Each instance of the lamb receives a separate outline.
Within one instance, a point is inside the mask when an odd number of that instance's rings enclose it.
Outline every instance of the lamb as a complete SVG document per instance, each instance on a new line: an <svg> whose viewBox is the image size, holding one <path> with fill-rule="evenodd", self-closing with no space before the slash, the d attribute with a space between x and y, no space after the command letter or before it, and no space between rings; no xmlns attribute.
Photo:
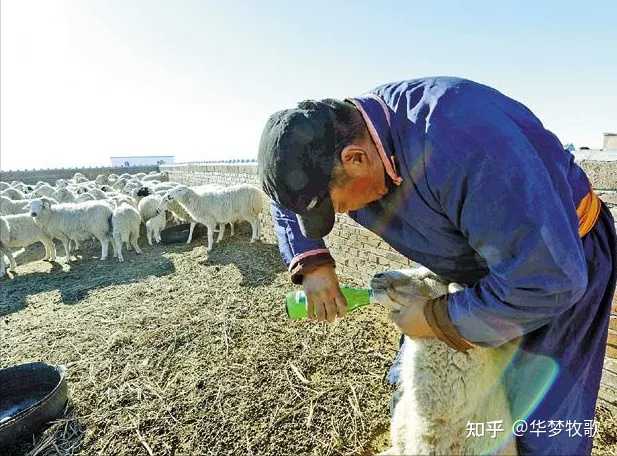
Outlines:
<svg viewBox="0 0 617 456"><path fill-rule="evenodd" d="M101 201L92 201L81 203L70 203L51 205L49 201L43 198L31 201L30 214L38 225L52 237L60 239L63 244L66 255L66 262L70 262L70 247L69 240L86 240L93 236L98 239L101 245L101 260L105 260L108 255L108 249L112 234L111 220L113 213L112 207L109 203Z"/></svg>
<svg viewBox="0 0 617 456"><path fill-rule="evenodd" d="M115 244L115 255L121 263L124 261L122 250L123 243L127 245L127 250L130 250L130 246L133 246L137 254L141 254L142 252L138 244L139 234L140 234L141 216L135 207L126 202L122 202L113 212L112 221L113 240Z"/></svg>
<svg viewBox="0 0 617 456"><path fill-rule="evenodd" d="M6 255L10 262L10 269L16 269L16 262L11 252L10 248L14 248L27 247L37 242L41 242L45 248L45 253L44 260L56 261L56 251L55 246L50 236L36 224L30 215L26 213L0 217L0 256Z"/></svg>
<svg viewBox="0 0 617 456"><path fill-rule="evenodd" d="M154 194L143 197L139 202L138 205L139 212L143 221L146 222L151 218L157 215L157 210L161 200L161 196Z"/></svg>
<svg viewBox="0 0 617 456"><path fill-rule="evenodd" d="M217 223L225 224L239 220L246 220L251 224L252 230L251 243L259 239L259 215L263 209L264 198L262 192L257 187L245 184L219 189L194 189L184 186L179 186L169 191L164 198L170 201L176 200L194 220L207 226L208 230L208 251L212 251L213 241L213 233ZM219 232L218 240L222 240L223 228Z"/></svg>
<svg viewBox="0 0 617 456"><path fill-rule="evenodd" d="M391 426L391 436L392 448L383 454L517 454L515 443L508 431L512 429L512 419L505 389L500 377L517 349L514 342L498 348L475 347L464 353L455 351L437 339L411 339L406 337L401 357L400 385L402 393L394 409ZM425 267L408 270L392 271L374 276L371 285L375 294L375 301L390 305L395 311L401 308L388 297L385 282L404 284L390 287L400 293L418 294L432 298L462 290L459 284L447 284ZM489 432L482 436L466 438L468 423L485 423L500 420L503 432L493 439ZM400 275L392 281L393 274Z"/></svg>
<svg viewBox="0 0 617 456"><path fill-rule="evenodd" d="M108 183L106 175L100 174L98 175L97 175L95 179L95 183L100 186L104 185Z"/></svg>
<svg viewBox="0 0 617 456"><path fill-rule="evenodd" d="M153 217L149 219L146 223L146 231L148 242L151 246L153 239L156 243L160 243L161 239L161 232L166 226L166 212L162 211Z"/></svg>

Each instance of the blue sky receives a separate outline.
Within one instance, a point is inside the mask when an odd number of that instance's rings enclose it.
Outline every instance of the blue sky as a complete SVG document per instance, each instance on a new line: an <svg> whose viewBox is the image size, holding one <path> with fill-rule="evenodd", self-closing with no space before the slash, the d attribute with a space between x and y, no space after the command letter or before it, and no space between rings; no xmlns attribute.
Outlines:
<svg viewBox="0 0 617 456"><path fill-rule="evenodd" d="M1 0L0 164L3 169L108 164L110 155L175 154L180 161L254 157L263 124L271 112L288 107L305 98L343 97L358 94L387 81L433 75L456 75L486 83L527 104L562 141L600 148L603 131L617 131L617 2L524 1L360 2L244 2L148 0Z"/></svg>

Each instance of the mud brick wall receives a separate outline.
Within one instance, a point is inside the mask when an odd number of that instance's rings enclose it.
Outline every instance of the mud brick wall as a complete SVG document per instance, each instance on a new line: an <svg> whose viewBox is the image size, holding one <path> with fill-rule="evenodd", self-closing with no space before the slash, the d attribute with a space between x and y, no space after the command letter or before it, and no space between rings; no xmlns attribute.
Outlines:
<svg viewBox="0 0 617 456"><path fill-rule="evenodd" d="M382 270L408 267L414 263L399 254L380 238L356 223L345 214L337 214L337 220L333 230L326 238L326 244L337 262L337 271L360 281L366 283L374 273ZM243 183L258 185L255 164L238 165L228 164L175 164L173 165L161 165L160 170L168 172L169 180L189 185L201 185L209 183L228 185ZM611 317L604 372L600 397L601 401L617 408L617 313ZM593 170L596 174L590 177L597 189L617 189L616 180L610 174L612 170L611 166L593 165ZM276 243L269 208L261 218L262 239L268 242ZM608 205L617 208L617 192L598 192ZM614 312L617 311L617 300L614 300Z"/></svg>
<svg viewBox="0 0 617 456"><path fill-rule="evenodd" d="M78 168L37 169L26 170L0 171L0 181L11 182L14 180L20 181L30 185L35 184L39 181L47 182L53 185L57 179L67 179L72 178L75 173L79 172L83 174L88 178L94 180L98 174L108 175L114 173L119 175L125 173L134 174L142 172L147 173L154 171L158 171L159 167L156 165L151 166L119 167L100 167Z"/></svg>

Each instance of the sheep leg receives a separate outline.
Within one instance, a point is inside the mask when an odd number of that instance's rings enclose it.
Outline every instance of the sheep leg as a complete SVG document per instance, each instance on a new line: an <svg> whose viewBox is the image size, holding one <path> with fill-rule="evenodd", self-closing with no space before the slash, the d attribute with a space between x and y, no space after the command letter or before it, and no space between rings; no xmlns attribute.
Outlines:
<svg viewBox="0 0 617 456"><path fill-rule="evenodd" d="M101 256L100 260L102 261L107 259L109 246L109 239L106 237L102 237L98 239L101 244Z"/></svg>
<svg viewBox="0 0 617 456"><path fill-rule="evenodd" d="M220 242L223 238L226 227L226 223L221 223L217 226L219 226L219 231L216 243Z"/></svg>
<svg viewBox="0 0 617 456"><path fill-rule="evenodd" d="M45 248L45 256L42 261L52 260L50 261L55 261L55 247L52 240L48 239L41 240Z"/></svg>
<svg viewBox="0 0 617 456"><path fill-rule="evenodd" d="M124 260L122 253L122 245L123 243L120 236L118 235L114 237L115 252L114 256L118 257L119 262L123 262Z"/></svg>
<svg viewBox="0 0 617 456"><path fill-rule="evenodd" d="M6 273L6 271L4 259L4 255L0 249L0 278L4 277L4 276Z"/></svg>
<svg viewBox="0 0 617 456"><path fill-rule="evenodd" d="M191 243L192 239L193 231L195 227L196 223L192 222L191 221L190 226L189 235L187 240L186 243L189 244Z"/></svg>
<svg viewBox="0 0 617 456"><path fill-rule="evenodd" d="M137 255L143 253L138 244L139 233L139 229L138 229L130 235L130 242L133 246Z"/></svg>
<svg viewBox="0 0 617 456"><path fill-rule="evenodd" d="M213 242L213 234L215 226L216 225L207 225L208 233L208 243L207 250L208 252L212 250Z"/></svg>
<svg viewBox="0 0 617 456"><path fill-rule="evenodd" d="M147 240L149 245L152 246L152 231L151 229L147 229Z"/></svg>
<svg viewBox="0 0 617 456"><path fill-rule="evenodd" d="M1 256L3 252L5 254L9 261L9 270L16 270L16 262L14 257L10 249L11 248L0 248L0 256Z"/></svg>
<svg viewBox="0 0 617 456"><path fill-rule="evenodd" d="M231 231L231 235L229 235L233 237L234 235L234 224L232 221L230 224Z"/></svg>
<svg viewBox="0 0 617 456"><path fill-rule="evenodd" d="M72 242L68 239L69 238L63 237L60 239L63 245L65 252L65 261L66 263L70 263L71 259L71 253L70 242Z"/></svg>
<svg viewBox="0 0 617 456"><path fill-rule="evenodd" d="M256 241L258 238L258 230L256 221L253 218L251 221L250 219L251 229L252 231L251 238L250 242L252 243Z"/></svg>

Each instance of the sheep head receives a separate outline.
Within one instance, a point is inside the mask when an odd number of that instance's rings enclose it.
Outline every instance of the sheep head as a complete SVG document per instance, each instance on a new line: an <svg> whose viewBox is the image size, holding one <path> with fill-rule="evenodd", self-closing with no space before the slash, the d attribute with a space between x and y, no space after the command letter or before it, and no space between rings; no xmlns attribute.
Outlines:
<svg viewBox="0 0 617 456"><path fill-rule="evenodd" d="M39 216L46 210L50 208L52 203L49 199L45 198L40 198L31 201L30 206L30 215L35 219Z"/></svg>

